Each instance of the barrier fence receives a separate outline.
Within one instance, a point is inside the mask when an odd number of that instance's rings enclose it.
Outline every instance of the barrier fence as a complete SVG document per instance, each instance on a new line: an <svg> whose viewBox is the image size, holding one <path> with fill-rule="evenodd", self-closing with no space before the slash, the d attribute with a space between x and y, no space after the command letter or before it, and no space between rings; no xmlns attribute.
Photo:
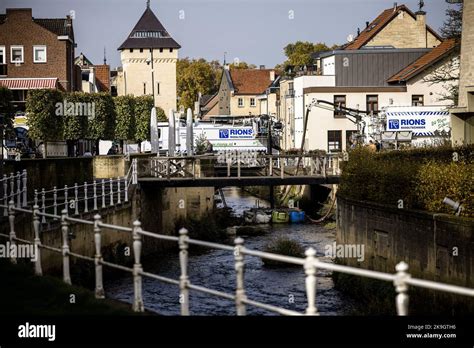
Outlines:
<svg viewBox="0 0 474 348"><path fill-rule="evenodd" d="M408 273L408 266L404 261L396 264L396 273L392 274L323 262L316 257L316 252L313 248L306 249L305 258L292 257L247 249L242 238L236 238L234 246L192 239L185 228L180 229L179 236L163 235L142 230L140 221L134 221L133 228L103 223L100 215L95 215L93 221L69 217L67 209L63 209L60 215L43 213L37 204L31 210L15 206L15 201L10 201L8 206L0 205L0 208L7 208L10 230L9 234L0 234L8 239L11 246L17 243L32 244L36 245L35 275L42 275L41 250L45 249L62 255L63 282L72 284L70 269L70 258L73 257L91 262L95 267L95 297L100 299L106 297L103 282L103 266L118 269L132 274L134 291L133 308L135 312L144 312L144 302L142 292L142 278L146 277L178 286L180 290L180 315L190 315L189 304L190 290L200 292L234 301L237 315L246 315L246 306L254 306L283 315L319 315L316 303L317 270L322 269L375 279L392 282L396 290L395 307L398 315L407 315L409 306L408 286L413 286L467 296L474 297L474 289L414 278ZM252 256L301 266L305 274L305 286L307 301L305 313L299 312L252 300L247 297L244 278L245 260L247 256ZM188 251L191 245L223 250L233 253L236 282L235 293L228 293L204 287L190 282L188 267ZM178 243L179 249L180 275L179 279L173 279L144 271L141 260L143 236ZM133 268L109 262L104 260L101 251L102 234L105 229L115 231L130 232L133 238ZM94 237L95 255L92 257L75 253L70 250L69 227L71 223L75 223L89 225ZM62 247L58 248L42 244L40 221L43 217L49 219L61 219ZM33 220L34 240L30 241L18 238L15 231L15 218L17 213L32 214ZM11 263L17 263L16 255L10 255Z"/></svg>

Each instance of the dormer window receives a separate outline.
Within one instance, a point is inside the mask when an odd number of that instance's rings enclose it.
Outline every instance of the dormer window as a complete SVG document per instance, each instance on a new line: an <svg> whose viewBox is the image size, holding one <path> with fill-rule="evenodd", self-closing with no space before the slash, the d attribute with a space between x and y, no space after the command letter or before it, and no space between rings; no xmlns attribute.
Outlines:
<svg viewBox="0 0 474 348"><path fill-rule="evenodd" d="M132 34L131 38L168 38L169 36L169 34L165 31L137 31Z"/></svg>

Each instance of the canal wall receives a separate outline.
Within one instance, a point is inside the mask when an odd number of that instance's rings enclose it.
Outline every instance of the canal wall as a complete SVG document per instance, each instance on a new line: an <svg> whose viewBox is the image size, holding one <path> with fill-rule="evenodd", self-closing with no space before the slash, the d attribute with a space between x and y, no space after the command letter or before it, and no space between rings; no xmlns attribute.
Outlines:
<svg viewBox="0 0 474 348"><path fill-rule="evenodd" d="M182 221L191 218L197 220L204 218L213 213L214 207L214 187L182 188L164 188L158 187L152 184L141 184L140 191L140 215L143 229L152 232L169 235L177 235L176 226L177 221ZM155 239L150 241L150 243L144 243L144 247L150 247L154 249L159 249L166 248L170 244Z"/></svg>
<svg viewBox="0 0 474 348"><path fill-rule="evenodd" d="M421 211L398 209L390 206L367 202L352 200L338 196L337 205L337 223L336 244L364 244L365 252L364 259L361 263L355 258L339 258L337 261L343 264L378 271L394 273L396 264L402 260L409 264L409 273L414 277L474 288L474 219L462 218L445 214L437 214ZM459 296L444 295L439 293L425 291L421 293L431 308L442 307L449 303L449 308L474 309L474 301L470 298ZM416 294L420 292L412 289Z"/></svg>

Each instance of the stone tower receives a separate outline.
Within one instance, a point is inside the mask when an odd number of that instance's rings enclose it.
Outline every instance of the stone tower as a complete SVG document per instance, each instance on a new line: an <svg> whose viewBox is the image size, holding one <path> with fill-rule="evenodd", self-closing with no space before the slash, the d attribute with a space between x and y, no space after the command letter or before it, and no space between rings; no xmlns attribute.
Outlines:
<svg viewBox="0 0 474 348"><path fill-rule="evenodd" d="M147 1L147 6L145 11L127 38L118 49L121 55L122 71L119 77L118 95L125 95L130 94L135 96L146 95L154 96L155 106L161 107L167 115L170 108L176 110L177 87L176 78L176 65L178 57L178 51L181 47L169 34L151 9Z"/></svg>

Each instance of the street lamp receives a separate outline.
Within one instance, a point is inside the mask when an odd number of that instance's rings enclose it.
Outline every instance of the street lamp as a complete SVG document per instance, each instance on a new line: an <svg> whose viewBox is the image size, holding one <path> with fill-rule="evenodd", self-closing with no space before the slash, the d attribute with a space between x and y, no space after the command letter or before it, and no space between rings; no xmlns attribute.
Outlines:
<svg viewBox="0 0 474 348"><path fill-rule="evenodd" d="M150 50L151 58L148 58L146 61L148 66L151 62L151 71L152 87L153 105L155 108L155 97L154 80L154 69L153 48L150 48Z"/></svg>

